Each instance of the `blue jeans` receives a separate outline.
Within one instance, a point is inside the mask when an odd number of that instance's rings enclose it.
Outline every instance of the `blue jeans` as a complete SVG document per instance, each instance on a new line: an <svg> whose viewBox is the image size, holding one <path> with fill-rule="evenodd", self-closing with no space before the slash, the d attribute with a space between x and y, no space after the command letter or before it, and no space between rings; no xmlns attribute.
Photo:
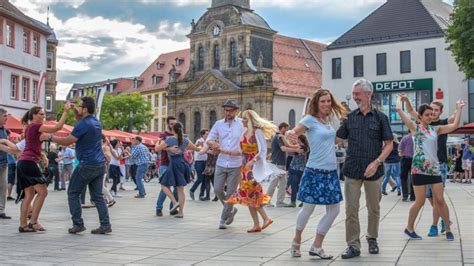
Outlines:
<svg viewBox="0 0 474 266"><path fill-rule="evenodd" d="M103 227L107 227L111 226L109 218L108 209L105 203L102 191L103 185L103 181L105 170L105 165L103 163L96 165L78 165L73 172L69 183L68 192L68 203L70 212L72 217L73 225L78 226L83 226L84 224L82 217L81 199L81 193L86 186L89 186L89 190L91 199L95 204L97 209L100 221L100 225Z"/></svg>
<svg viewBox="0 0 474 266"><path fill-rule="evenodd" d="M135 177L138 190L140 196L144 196L145 194L145 190L143 182L143 178L148 170L149 163L145 163L143 164L137 165L136 176L137 177Z"/></svg>
<svg viewBox="0 0 474 266"><path fill-rule="evenodd" d="M201 197L204 195L205 189L204 177L203 172L205 168L206 161L196 161L194 165L197 175L197 179L193 185L190 190L191 194L192 192L193 194L200 184L201 185L200 192L199 196Z"/></svg>
<svg viewBox="0 0 474 266"><path fill-rule="evenodd" d="M448 168L447 163L441 163L440 161L440 171L443 184L443 188L444 186L447 178ZM431 185L426 185L425 188L425 194L427 198L432 198L432 194Z"/></svg>
<svg viewBox="0 0 474 266"><path fill-rule="evenodd" d="M289 178L288 180L290 184L291 188L291 203L295 203L296 202L297 194L299 190L299 186L301 181L301 178L303 174L303 171L300 171L289 169L288 174L289 172Z"/></svg>
<svg viewBox="0 0 474 266"><path fill-rule="evenodd" d="M160 190L157 201L156 205L156 209L158 210L162 210L163 208L164 201L166 200L166 195L163 190ZM160 175L163 175L166 171L168 167L169 166L163 165L161 166L160 167ZM177 200L178 200L178 196L177 193L176 188L173 188L173 193L176 199ZM170 210L172 207L172 202L170 202Z"/></svg>
<svg viewBox="0 0 474 266"><path fill-rule="evenodd" d="M398 192L402 191L401 190L400 183L400 164L399 162L397 163L385 163L385 174L382 185L382 191L385 191L386 189L387 184L391 176L392 177L395 179L397 187Z"/></svg>

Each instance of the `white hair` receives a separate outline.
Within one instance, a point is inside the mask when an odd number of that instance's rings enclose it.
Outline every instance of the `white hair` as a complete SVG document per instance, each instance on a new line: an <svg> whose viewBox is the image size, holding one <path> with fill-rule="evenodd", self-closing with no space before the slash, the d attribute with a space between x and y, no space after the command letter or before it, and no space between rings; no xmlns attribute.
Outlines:
<svg viewBox="0 0 474 266"><path fill-rule="evenodd" d="M364 79L359 79L354 82L352 88L355 88L357 86L361 86L365 92L373 92L373 87L372 83L368 80Z"/></svg>

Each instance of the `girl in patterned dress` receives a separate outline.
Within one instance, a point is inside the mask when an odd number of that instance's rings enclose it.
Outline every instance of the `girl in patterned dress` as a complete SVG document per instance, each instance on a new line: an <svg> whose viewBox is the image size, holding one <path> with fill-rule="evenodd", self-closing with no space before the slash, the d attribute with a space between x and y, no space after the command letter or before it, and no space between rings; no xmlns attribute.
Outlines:
<svg viewBox="0 0 474 266"><path fill-rule="evenodd" d="M438 208L440 215L444 221L449 221L449 210L443 196L443 186L437 154L437 139L439 134L447 134L459 127L461 110L465 103L460 99L456 104L457 110L453 124L435 126L431 126L433 108L427 104L421 105L418 109L418 124L412 121L403 110L403 101L409 101L408 97L404 94L399 94L397 101L397 111L403 122L407 127L413 137L414 145L414 153L412 167L411 171L413 186L416 198L409 211L408 224L403 232L412 239L423 239L414 230L414 224L420 209L423 207L426 198L425 191L425 185L431 185L435 208ZM455 240L450 228L450 223L446 222L446 239L450 241Z"/></svg>
<svg viewBox="0 0 474 266"><path fill-rule="evenodd" d="M250 213L254 223L253 227L247 230L248 233L260 232L274 222L268 216L262 206L269 203L271 198L263 191L263 187L260 183L265 177L261 168L265 168L266 152L267 152L266 141L276 132L277 128L273 123L262 118L254 110L247 110L242 113L242 121L246 130L240 142L242 152L243 162L241 169L241 182L238 190L227 202L234 204L238 203L243 205L248 206ZM264 225L260 226L258 214L262 217Z"/></svg>
<svg viewBox="0 0 474 266"><path fill-rule="evenodd" d="M312 256L317 256L323 259L331 259L333 256L326 254L322 247L323 241L332 224L339 213L342 196L339 180L337 173L336 144L336 132L330 123L330 117L334 116L339 119L346 116L346 109L338 102L334 98L330 91L325 89L321 89L316 92L309 104L307 117L306 115L293 130L288 131L288 137L294 141L301 135L306 133L310 148L310 154L301 179L298 195L298 200L303 201L303 206L297 217L295 234L291 248L291 257L301 257L300 247L301 243L302 233L317 204L318 205L324 205L327 211L318 224L315 239L308 254Z"/></svg>

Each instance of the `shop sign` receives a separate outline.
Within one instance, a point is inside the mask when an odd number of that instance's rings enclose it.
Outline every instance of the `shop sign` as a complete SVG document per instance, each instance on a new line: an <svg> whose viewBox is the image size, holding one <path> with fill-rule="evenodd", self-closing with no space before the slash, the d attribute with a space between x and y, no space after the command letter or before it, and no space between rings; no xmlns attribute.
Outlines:
<svg viewBox="0 0 474 266"><path fill-rule="evenodd" d="M395 91L418 90L432 90L433 85L433 81L431 77L427 79L419 79L405 80L391 81L373 82L374 91L376 92Z"/></svg>

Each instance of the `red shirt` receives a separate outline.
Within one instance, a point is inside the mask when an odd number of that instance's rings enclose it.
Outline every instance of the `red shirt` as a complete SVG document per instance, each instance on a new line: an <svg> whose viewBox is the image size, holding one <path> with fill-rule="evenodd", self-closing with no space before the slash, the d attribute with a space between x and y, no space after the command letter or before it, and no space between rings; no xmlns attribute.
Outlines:
<svg viewBox="0 0 474 266"><path fill-rule="evenodd" d="M160 160L160 165L168 166L169 164L169 160L166 149L161 151ZM166 131L162 132L161 132L159 136L163 141L168 137L171 136L173 136L173 134Z"/></svg>
<svg viewBox="0 0 474 266"><path fill-rule="evenodd" d="M26 127L25 132L25 149L21 154L19 160L33 161L37 164L41 159L41 143L40 139L41 133L39 130L43 123L32 123Z"/></svg>

